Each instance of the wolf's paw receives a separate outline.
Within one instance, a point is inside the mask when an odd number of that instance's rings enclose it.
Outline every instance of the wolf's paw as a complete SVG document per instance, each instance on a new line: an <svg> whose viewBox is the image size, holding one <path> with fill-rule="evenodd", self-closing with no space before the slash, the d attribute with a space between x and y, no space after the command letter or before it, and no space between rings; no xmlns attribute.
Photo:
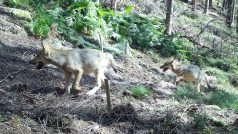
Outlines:
<svg viewBox="0 0 238 134"><path fill-rule="evenodd" d="M67 91L61 96L64 98L66 98L69 94Z"/></svg>
<svg viewBox="0 0 238 134"><path fill-rule="evenodd" d="M73 87L73 91L76 92L82 92L83 90L79 87Z"/></svg>
<svg viewBox="0 0 238 134"><path fill-rule="evenodd" d="M92 91L88 91L86 94L89 96L91 96L95 94L95 91L91 90Z"/></svg>
<svg viewBox="0 0 238 134"><path fill-rule="evenodd" d="M205 96L207 95L203 92L199 93L203 96Z"/></svg>

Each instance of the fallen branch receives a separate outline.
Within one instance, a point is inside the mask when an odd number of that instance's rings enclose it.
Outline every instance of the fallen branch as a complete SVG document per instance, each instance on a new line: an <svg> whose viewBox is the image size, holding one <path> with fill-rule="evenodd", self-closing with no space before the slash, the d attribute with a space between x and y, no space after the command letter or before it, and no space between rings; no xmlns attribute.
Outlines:
<svg viewBox="0 0 238 134"><path fill-rule="evenodd" d="M179 37L182 38L186 38L187 39L195 45L199 46L203 48L209 49L210 51L214 51L215 53L216 50L207 46L205 46L196 41L196 39L195 39L191 36L183 35Z"/></svg>
<svg viewBox="0 0 238 134"><path fill-rule="evenodd" d="M203 26L198 34L188 35L189 34L181 35L180 38L185 38L187 39L195 45L201 47L201 48L205 48L209 50L211 52L213 52L220 55L228 55L226 54L225 54L213 48L211 48L202 44L197 41L200 37L202 33L204 33L208 27L210 23L214 22L215 21L217 20L213 19L211 20L208 22L207 22L205 26Z"/></svg>
<svg viewBox="0 0 238 134"><path fill-rule="evenodd" d="M199 46L202 48L205 48L209 50L209 51L219 55L223 55L227 56L228 55L232 55L230 54L222 53L222 52L217 50L213 48L211 48L207 46L205 46L196 41L193 37L185 35L179 37L182 38L186 38L187 39L194 44L194 45Z"/></svg>
<svg viewBox="0 0 238 134"><path fill-rule="evenodd" d="M194 36L198 37L195 39L199 39L201 34L205 32L208 27L210 23L215 21L215 19L210 20L204 27L202 27L200 32L196 35Z"/></svg>
<svg viewBox="0 0 238 134"><path fill-rule="evenodd" d="M3 79L0 81L1 84L3 82L11 76L17 74L22 71L26 69L26 68L19 70L9 74Z"/></svg>
<svg viewBox="0 0 238 134"><path fill-rule="evenodd" d="M0 93L2 94L6 94L7 92L4 90L0 89Z"/></svg>
<svg viewBox="0 0 238 134"><path fill-rule="evenodd" d="M29 95L30 94L22 93L22 95L26 100L32 104L34 104L35 100L39 101L40 100L36 98Z"/></svg>

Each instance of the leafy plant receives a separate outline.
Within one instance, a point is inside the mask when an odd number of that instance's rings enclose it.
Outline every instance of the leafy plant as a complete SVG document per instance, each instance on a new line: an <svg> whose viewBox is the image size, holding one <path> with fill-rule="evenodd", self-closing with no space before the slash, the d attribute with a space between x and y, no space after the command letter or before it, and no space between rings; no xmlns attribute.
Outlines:
<svg viewBox="0 0 238 134"><path fill-rule="evenodd" d="M180 85L178 90L175 91L174 96L179 100L188 99L192 99L198 102L202 102L203 98L203 95L199 93L196 92L196 87L197 89L196 85L191 84L187 83L186 84Z"/></svg>
<svg viewBox="0 0 238 134"><path fill-rule="evenodd" d="M32 1L33 0L4 0L4 2L3 0L4 4L8 5L6 6L14 7L29 8L29 6Z"/></svg>
<svg viewBox="0 0 238 134"><path fill-rule="evenodd" d="M180 122L180 117L179 117L177 112L176 111L166 110L163 116L162 117L160 126L159 133L178 133L177 131L178 128L179 130L182 126L183 125L181 121ZM175 129L176 127L177 129Z"/></svg>
<svg viewBox="0 0 238 134"><path fill-rule="evenodd" d="M47 11L44 7L39 7L37 11L36 10L36 15L34 17L32 23L31 21L31 25L32 29L31 29L34 34L35 35L41 37L46 37L49 31L50 31L50 27L54 21L54 20L56 16L54 16Z"/></svg>
<svg viewBox="0 0 238 134"><path fill-rule="evenodd" d="M96 3L89 0L68 1L64 0L60 1L56 0L51 1L45 0L41 1L37 0L38 1L34 3L29 0L28 4L36 9L34 15L33 20L30 25L30 31L36 36L42 38L46 37L53 23L58 23L58 30L62 36L63 35L66 40L71 42L77 45L81 42L83 46L87 46L96 47L90 41L78 36L82 35L88 36L94 40L98 40L98 34L102 34L105 38L109 38L113 40L117 44L121 44L125 45L126 41L127 42L137 48L141 49L162 48L159 52L160 52L162 56L170 56L175 55L184 59L189 59L190 54L188 49L186 48L187 42L183 40L180 40L176 34L172 35L164 35L165 27L162 20L157 17L151 16L146 16L139 14L131 14L132 6L126 7L124 11L114 11L110 9L102 7ZM70 18L72 24L68 25L66 19L66 18ZM66 5L68 8L64 9Z"/></svg>
<svg viewBox="0 0 238 134"><path fill-rule="evenodd" d="M151 90L148 88L142 85L141 85L134 87L129 90L132 94L133 96L138 97L142 97L149 96L151 94Z"/></svg>
<svg viewBox="0 0 238 134"><path fill-rule="evenodd" d="M206 131L209 126L208 124L209 120L208 116L206 114L202 114L197 113L193 114L193 118L192 125L196 131L201 132L203 132L205 129Z"/></svg>
<svg viewBox="0 0 238 134"><path fill-rule="evenodd" d="M222 91L217 91L213 92L207 95L209 96L204 99L205 103L212 105L217 105L222 108L237 108L237 103L238 103L237 99L237 95L230 93L229 93Z"/></svg>
<svg viewBox="0 0 238 134"><path fill-rule="evenodd" d="M0 122L3 122L7 120L4 116L0 114Z"/></svg>

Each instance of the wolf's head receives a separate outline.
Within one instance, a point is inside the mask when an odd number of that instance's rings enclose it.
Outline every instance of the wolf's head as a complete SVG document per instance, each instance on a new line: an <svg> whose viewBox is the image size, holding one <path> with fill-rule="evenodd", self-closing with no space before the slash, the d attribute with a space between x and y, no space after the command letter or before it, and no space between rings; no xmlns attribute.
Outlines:
<svg viewBox="0 0 238 134"><path fill-rule="evenodd" d="M48 64L48 59L50 51L50 46L46 44L42 44L42 50L36 54L35 53L34 57L30 62L30 64L38 64L37 69L41 69L44 65Z"/></svg>
<svg viewBox="0 0 238 134"><path fill-rule="evenodd" d="M168 70L169 69L173 70L174 68L181 64L181 61L179 59L175 59L175 60L167 62L166 62L159 68L163 69L164 72Z"/></svg>
<svg viewBox="0 0 238 134"><path fill-rule="evenodd" d="M163 69L164 72L168 70L168 69L172 69L173 67L172 63L174 62L172 61L173 62L169 61L171 62L166 62L159 68Z"/></svg>

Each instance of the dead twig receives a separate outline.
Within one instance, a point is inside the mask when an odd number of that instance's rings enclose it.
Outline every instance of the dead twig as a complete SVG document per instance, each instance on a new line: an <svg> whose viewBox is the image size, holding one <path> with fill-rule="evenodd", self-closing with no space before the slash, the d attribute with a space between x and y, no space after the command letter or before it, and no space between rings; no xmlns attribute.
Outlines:
<svg viewBox="0 0 238 134"><path fill-rule="evenodd" d="M0 89L0 93L2 94L6 94L7 92L4 90Z"/></svg>
<svg viewBox="0 0 238 134"><path fill-rule="evenodd" d="M26 100L32 104L36 101L35 100L39 101L40 100L36 98L29 95L30 94L22 93L22 95Z"/></svg>
<svg viewBox="0 0 238 134"><path fill-rule="evenodd" d="M209 25L211 23L217 20L213 19L209 21L206 25L202 27L200 32L196 35L194 36L197 37L195 40L199 39L201 34L205 32Z"/></svg>
<svg viewBox="0 0 238 134"><path fill-rule="evenodd" d="M21 69L12 73L8 74L5 78L0 81L1 84L3 82L11 76L19 73L20 72L25 70L26 68L22 69Z"/></svg>

